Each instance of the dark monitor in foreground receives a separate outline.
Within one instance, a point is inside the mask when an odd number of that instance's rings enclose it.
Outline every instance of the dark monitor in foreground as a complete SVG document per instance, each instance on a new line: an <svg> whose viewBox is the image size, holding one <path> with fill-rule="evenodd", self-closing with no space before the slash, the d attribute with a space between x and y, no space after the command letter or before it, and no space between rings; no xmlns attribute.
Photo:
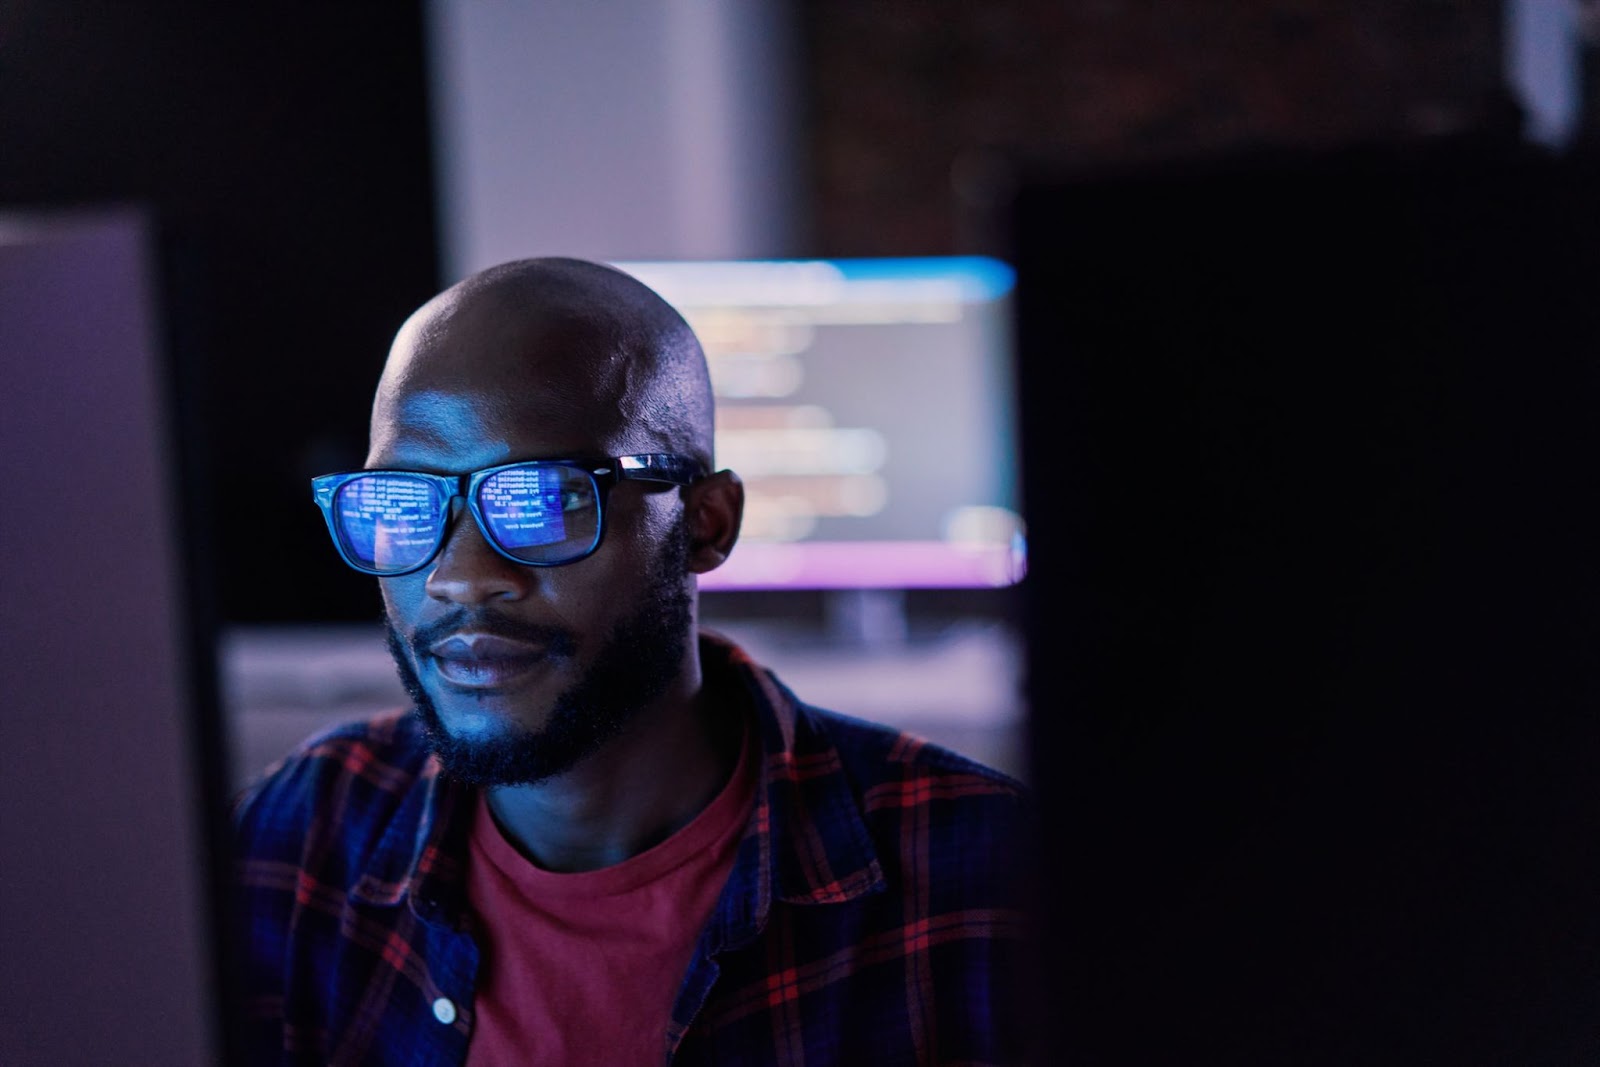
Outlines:
<svg viewBox="0 0 1600 1067"><path fill-rule="evenodd" d="M1600 259L1599 173L1577 161L1440 149L1434 153L1265 158L1152 174L1038 183L1022 192L1014 221L1023 463L1030 542L1027 601L1031 750L1043 821L1041 1013L1053 1064L1572 1064L1600 1062L1593 1012L1600 989L1600 523L1600 325L1593 309Z"/></svg>
<svg viewBox="0 0 1600 1067"><path fill-rule="evenodd" d="M210 665L191 585L196 529L185 527L180 466L151 228L138 213L120 211L0 215L0 344L6 379L0 394L0 468L10 503L0 529L0 637L8 659L0 683L8 736L0 761L0 900L6 959L0 1015L0 1061L10 1066L104 1063L208 1066L226 1061L217 924L226 779Z"/></svg>

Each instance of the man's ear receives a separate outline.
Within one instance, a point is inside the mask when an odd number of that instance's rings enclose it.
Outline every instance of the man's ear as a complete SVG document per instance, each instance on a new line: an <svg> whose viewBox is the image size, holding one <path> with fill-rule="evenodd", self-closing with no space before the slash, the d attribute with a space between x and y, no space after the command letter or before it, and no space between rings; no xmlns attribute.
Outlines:
<svg viewBox="0 0 1600 1067"><path fill-rule="evenodd" d="M686 498L686 515L690 531L690 546L687 568L693 573L705 573L721 565L732 551L740 530L744 503L744 490L740 478L731 470L722 470L698 481L688 488Z"/></svg>

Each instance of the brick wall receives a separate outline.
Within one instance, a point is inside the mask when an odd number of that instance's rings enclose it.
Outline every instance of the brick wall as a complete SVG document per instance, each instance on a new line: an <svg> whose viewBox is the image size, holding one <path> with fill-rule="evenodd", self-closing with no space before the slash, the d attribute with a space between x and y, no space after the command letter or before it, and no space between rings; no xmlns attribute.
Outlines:
<svg viewBox="0 0 1600 1067"><path fill-rule="evenodd" d="M800 0L810 95L813 253L835 255L926 254L990 250L984 207L1018 168L1085 169L1138 166L1266 147L1327 148L1487 130L1514 130L1517 118L1501 90L1501 3L1496 0L1225 0L1185 3L1120 0Z"/></svg>

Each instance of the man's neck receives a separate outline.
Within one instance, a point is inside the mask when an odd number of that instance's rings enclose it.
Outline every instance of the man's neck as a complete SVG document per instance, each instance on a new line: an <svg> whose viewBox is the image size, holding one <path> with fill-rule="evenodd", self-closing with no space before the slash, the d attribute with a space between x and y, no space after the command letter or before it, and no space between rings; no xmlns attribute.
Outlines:
<svg viewBox="0 0 1600 1067"><path fill-rule="evenodd" d="M636 714L619 736L567 773L532 785L491 787L486 800L500 831L528 859L544 869L563 873L593 870L619 863L657 844L692 820L720 791L738 758L739 726L711 707L696 676Z"/></svg>

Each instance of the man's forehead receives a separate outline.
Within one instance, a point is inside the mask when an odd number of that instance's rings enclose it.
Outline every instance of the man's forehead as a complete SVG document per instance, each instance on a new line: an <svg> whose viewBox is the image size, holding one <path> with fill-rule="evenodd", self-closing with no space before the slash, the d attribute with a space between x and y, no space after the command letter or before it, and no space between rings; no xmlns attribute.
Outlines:
<svg viewBox="0 0 1600 1067"><path fill-rule="evenodd" d="M516 459L588 454L607 450L616 431L616 422L583 398L568 398L558 393L533 389L481 389L462 386L455 388L402 389L381 394L373 410L369 460L387 464L402 460L414 464L425 461L445 469L470 469Z"/></svg>
<svg viewBox="0 0 1600 1067"><path fill-rule="evenodd" d="M663 374L663 326L632 301L596 299L604 293L588 285L544 293L524 284L471 282L449 289L416 312L398 332L374 400L370 460L426 452L452 464L510 449L509 459L611 446L641 451L680 444L672 398L679 392Z"/></svg>
<svg viewBox="0 0 1600 1067"><path fill-rule="evenodd" d="M440 387L475 389L511 389L565 393L571 401L584 397L601 399L623 388L627 380L642 370L632 357L644 354L617 322L591 308L547 307L531 302L515 302L494 291L465 298L452 290L419 309L398 333L383 375L386 385L396 389Z"/></svg>
<svg viewBox="0 0 1600 1067"><path fill-rule="evenodd" d="M488 439L498 436L490 432L491 414L481 398L450 391L428 389L402 393L379 403L375 408L372 428L374 448L378 446L380 437L404 439L421 447L443 449L468 439ZM510 449L509 442L500 441L500 446Z"/></svg>

